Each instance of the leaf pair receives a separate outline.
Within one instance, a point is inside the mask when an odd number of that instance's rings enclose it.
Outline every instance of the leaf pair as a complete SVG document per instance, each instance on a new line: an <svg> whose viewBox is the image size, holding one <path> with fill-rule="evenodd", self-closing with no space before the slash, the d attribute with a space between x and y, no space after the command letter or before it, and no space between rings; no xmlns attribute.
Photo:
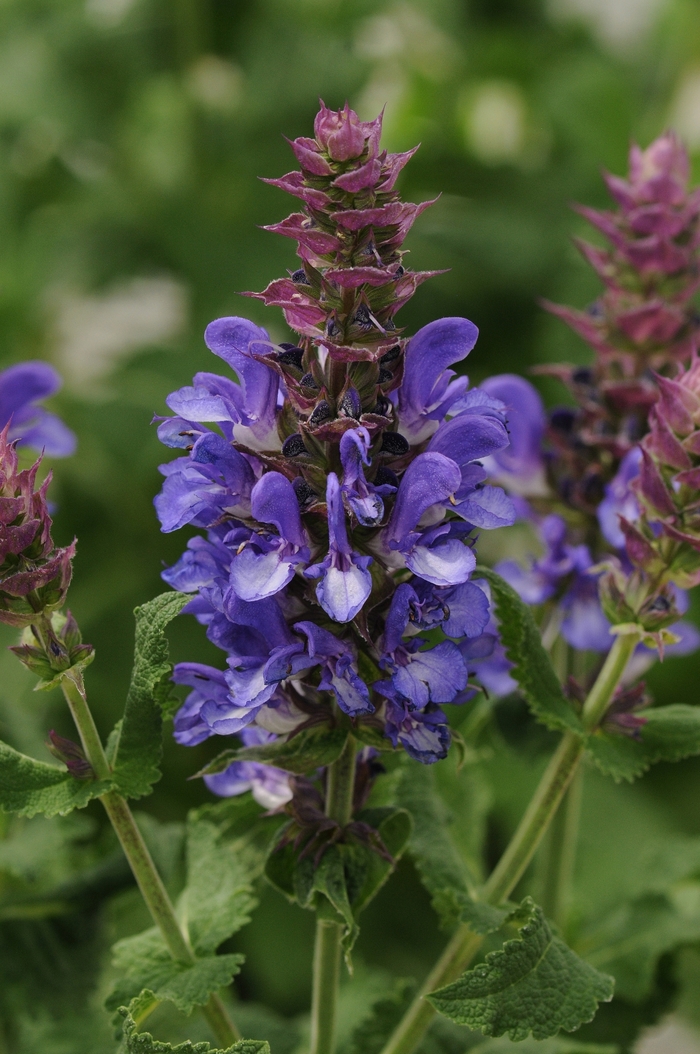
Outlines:
<svg viewBox="0 0 700 1054"><path fill-rule="evenodd" d="M341 923L344 927L343 946L348 955L359 933L356 918L384 884L395 866L368 843L354 839L328 845L317 861L312 853L304 855L290 842L272 848L265 866L267 880L290 900L317 912L320 918ZM356 820L375 830L394 862L400 858L408 842L411 830L411 818L405 809L378 808L363 810ZM281 842L284 838L284 828L281 833Z"/></svg>

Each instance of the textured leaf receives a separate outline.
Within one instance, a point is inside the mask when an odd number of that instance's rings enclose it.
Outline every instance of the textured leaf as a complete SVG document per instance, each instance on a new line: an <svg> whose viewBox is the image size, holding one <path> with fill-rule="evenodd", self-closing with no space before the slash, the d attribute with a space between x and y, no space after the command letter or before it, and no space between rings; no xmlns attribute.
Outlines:
<svg viewBox="0 0 700 1054"><path fill-rule="evenodd" d="M182 915L186 918L191 946L197 955L213 953L220 944L248 922L257 902L253 894L252 881L259 869L257 855L246 851L243 847L222 843L217 828L210 822L200 819L189 823L187 841L188 879L181 901Z"/></svg>
<svg viewBox="0 0 700 1054"><path fill-rule="evenodd" d="M82 808L92 799L106 792L111 786L110 782L75 778L66 769L27 757L0 741L0 806L4 811L30 817L40 813L48 817L66 814L76 808Z"/></svg>
<svg viewBox="0 0 700 1054"><path fill-rule="evenodd" d="M486 935L497 931L504 924L510 913L508 908L495 907L484 902L470 900L463 903L460 917L462 922L466 923L475 934Z"/></svg>
<svg viewBox="0 0 700 1054"><path fill-rule="evenodd" d="M648 996L652 989L658 960L662 954L679 946L700 941L700 885L693 883L681 886L667 895L653 894L639 897L617 908L599 923L581 942L588 962L609 972L615 977L617 995L632 1002L639 1002Z"/></svg>
<svg viewBox="0 0 700 1054"><path fill-rule="evenodd" d="M565 1037L557 1037L540 1041L529 1039L516 1044L505 1036L497 1039L491 1039L470 1049L469 1054L619 1054L620 1048L616 1045L579 1042Z"/></svg>
<svg viewBox="0 0 700 1054"><path fill-rule="evenodd" d="M332 910L328 913L322 900L315 901L318 918L326 918L344 922L343 945L347 955L351 949L359 933L350 904L346 882L346 876L343 857L338 846L332 845L327 848L313 874L313 889L324 896Z"/></svg>
<svg viewBox="0 0 700 1054"><path fill-rule="evenodd" d="M401 857L408 844L413 825L410 814L404 809L386 809L366 809L358 814L357 820L368 824L377 831L382 842L394 861L393 865L368 846L359 846L363 857L362 879L351 893L350 897L353 913L357 916L380 890L393 871L395 864Z"/></svg>
<svg viewBox="0 0 700 1054"><path fill-rule="evenodd" d="M270 1054L269 1043L261 1040L239 1040L224 1051L213 1048L206 1042L193 1043L188 1040L175 1046L155 1040L149 1032L137 1032L135 1022L128 1009L120 1008L119 1012L123 1019L123 1041L119 1054Z"/></svg>
<svg viewBox="0 0 700 1054"><path fill-rule="evenodd" d="M600 730L587 738L587 750L598 768L606 775L610 775L617 781L626 780L631 781L648 770L652 764L661 761L675 761L700 754L700 707L677 704L648 709L643 715L648 721L640 730L639 739Z"/></svg>
<svg viewBox="0 0 700 1054"><path fill-rule="evenodd" d="M507 919L521 931L518 937L505 943L502 949L489 953L484 962L469 970L455 982L427 997L438 1011L457 1023L468 1026L490 1036L500 1036L506 1033L514 1040L522 1040L532 1035L534 1039L545 1039L556 1035L561 1030L572 1031L593 1018L599 1002L612 999L614 981L582 960L553 934L540 908L528 897Z"/></svg>
<svg viewBox="0 0 700 1054"><path fill-rule="evenodd" d="M159 932L154 928L116 943L113 950L115 966L126 975L124 980L119 983L107 1000L108 1009L115 1009L127 1003L145 989L151 990L158 1001L168 1000L185 1013L191 1013L195 1006L204 1005L212 994L228 984L239 971L244 957L238 954L233 954L201 958L189 967L172 959Z"/></svg>
<svg viewBox="0 0 700 1054"><path fill-rule="evenodd" d="M467 866L450 837L448 812L437 791L433 768L408 760L404 766L397 792L397 800L407 808L413 820L413 832L408 845L422 882L431 895L433 907L446 927L452 924L460 917L463 903L470 900L470 884Z"/></svg>
<svg viewBox="0 0 700 1054"><path fill-rule="evenodd" d="M529 607L524 603L512 587L490 569L478 567L474 576L488 581L500 626L500 634L508 658L514 665L511 674L517 682L534 716L547 727L554 730L583 733L583 726L571 705L564 695L561 686L541 641L540 633Z"/></svg>
<svg viewBox="0 0 700 1054"><path fill-rule="evenodd" d="M121 793L126 797L139 798L149 794L153 784L160 779L160 763L162 752L162 728L163 710L172 692L168 642L164 630L190 598L184 594L169 591L135 609L136 626L134 664L116 751L114 770L114 779Z"/></svg>
<svg viewBox="0 0 700 1054"><path fill-rule="evenodd" d="M301 774L311 772L320 767L331 764L340 756L347 740L348 731L340 728L329 728L324 726L311 728L301 732L290 739L285 741L224 751L196 775L203 775L222 771L235 761L252 761L269 763L290 772Z"/></svg>
<svg viewBox="0 0 700 1054"><path fill-rule="evenodd" d="M416 986L414 982L409 980L400 980L395 983L394 991L373 1003L369 1014L355 1029L343 1054L380 1054L386 1042L405 1013L415 993Z"/></svg>

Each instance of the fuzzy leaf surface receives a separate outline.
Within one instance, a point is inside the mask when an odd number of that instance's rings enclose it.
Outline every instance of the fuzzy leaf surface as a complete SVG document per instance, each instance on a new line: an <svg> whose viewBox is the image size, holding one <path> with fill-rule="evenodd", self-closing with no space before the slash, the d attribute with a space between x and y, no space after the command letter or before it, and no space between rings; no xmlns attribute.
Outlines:
<svg viewBox="0 0 700 1054"><path fill-rule="evenodd" d="M214 1048L207 1042L192 1042L188 1040L175 1046L156 1040L149 1032L138 1032L136 1024L127 1008L120 1008L119 1012L123 1019L123 1041L118 1054L270 1054L269 1043L261 1040L239 1040L223 1051L219 1048Z"/></svg>
<svg viewBox="0 0 700 1054"><path fill-rule="evenodd" d="M620 1049L617 1045L613 1045L581 1042L563 1037L557 1037L541 1041L529 1039L516 1044L505 1036L497 1039L490 1039L470 1050L470 1054L620 1054Z"/></svg>
<svg viewBox="0 0 700 1054"><path fill-rule="evenodd" d="M620 998L637 1003L648 997L652 989L658 960L662 954L680 946L700 941L700 884L688 883L669 891L667 895L653 894L638 897L616 908L587 934L582 943L586 950L586 958L592 965L610 972L615 978L616 993Z"/></svg>
<svg viewBox="0 0 700 1054"><path fill-rule="evenodd" d="M165 629L178 614L189 598L185 593L167 592L136 608L134 613L136 622L134 661L124 714L115 753L114 778L119 790L125 797L140 798L150 793L153 784L160 779L160 764L162 753L162 729L163 711L172 692L170 677L172 669Z"/></svg>
<svg viewBox="0 0 700 1054"><path fill-rule="evenodd" d="M151 990L158 1001L168 1000L184 1013L190 1014L195 1006L205 1005L212 994L228 984L239 971L244 958L241 954L201 957L191 967L173 960L159 932L154 928L116 943L113 950L115 966L126 976L117 985L107 1000L108 1009L115 1009L127 1003L145 989Z"/></svg>
<svg viewBox="0 0 700 1054"><path fill-rule="evenodd" d="M529 897L507 919L520 930L519 937L504 943L503 948L488 954L483 962L465 973L455 982L431 994L428 999L439 1012L459 1024L466 1025L489 1036L508 1035L517 1042L531 1036L537 1040L553 1037L561 1030L572 1031L593 1018L599 1002L612 1000L614 981L581 959L553 934L541 910Z"/></svg>
<svg viewBox="0 0 700 1054"><path fill-rule="evenodd" d="M413 820L413 831L409 843L409 850L415 862L421 881L431 895L433 907L445 926L451 925L460 917L463 904L471 900L467 866L450 836L448 811L438 792L433 767L410 761L404 766L398 786L396 798L409 812Z"/></svg>
<svg viewBox="0 0 700 1054"><path fill-rule="evenodd" d="M92 799L106 792L112 786L111 782L74 778L67 769L36 760L17 751L5 743L0 742L0 807L3 811L29 817L39 814L49 817L66 814L77 808L83 808Z"/></svg>
<svg viewBox="0 0 700 1054"><path fill-rule="evenodd" d="M222 771L235 761L245 761L264 762L297 774L304 774L332 763L340 756L347 740L347 729L324 727L311 728L301 732L288 740L224 751L197 774L201 776Z"/></svg>
<svg viewBox="0 0 700 1054"><path fill-rule="evenodd" d="M257 904L252 884L258 869L257 854L246 851L245 847L222 843L216 826L207 820L200 819L188 825L187 846L188 881L181 900L182 914L186 918L191 945L196 955L212 954L221 943L250 921L251 914Z"/></svg>
<svg viewBox="0 0 700 1054"><path fill-rule="evenodd" d="M650 768L652 764L661 761L672 762L700 754L700 707L678 704L644 710L643 715L647 723L639 729L639 739L600 730L588 737L587 748L589 754L601 772L612 777L618 782L623 780L632 781Z"/></svg>
<svg viewBox="0 0 700 1054"><path fill-rule="evenodd" d="M514 665L511 674L517 682L535 718L551 730L570 731L583 735L583 727L578 716L564 695L561 686L541 641L540 632L529 608L510 585L489 568L477 567L473 578L483 578L489 583L507 657Z"/></svg>

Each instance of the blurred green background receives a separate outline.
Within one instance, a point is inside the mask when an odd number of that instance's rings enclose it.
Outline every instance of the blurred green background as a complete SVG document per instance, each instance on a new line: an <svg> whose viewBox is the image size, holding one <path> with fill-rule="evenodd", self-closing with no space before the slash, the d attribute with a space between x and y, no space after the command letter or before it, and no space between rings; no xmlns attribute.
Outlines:
<svg viewBox="0 0 700 1054"><path fill-rule="evenodd" d="M408 201L443 195L408 237L413 267L452 269L422 288L400 319L409 332L441 315L468 315L482 332L468 365L474 380L503 370L522 372L541 360L587 361L587 348L536 304L541 296L582 306L596 294L598 284L569 242L586 228L569 203L606 204L600 167L623 173L630 140L646 143L670 124L700 152L700 7L696 0L352 0L1 0L0 19L0 366L35 356L53 361L66 379L56 407L79 436L79 455L55 466L56 540L80 539L70 604L98 655L87 680L98 722L105 734L121 711L132 656L132 608L161 590L159 571L183 550L187 534L161 535L151 506L165 453L149 420L164 409L164 396L201 369L218 369L200 338L207 321L224 314L248 314L279 340L289 339L279 312L240 297L294 267L293 243L259 229L290 212L291 200L256 177L280 175L295 166L284 137L309 134L319 95L333 108L348 100L367 119L386 105L384 145L395 151L423 143L401 180ZM618 789L588 777L582 858L608 861L613 870L664 830L700 834L698 764L660 767L638 787ZM240 995L294 1015L307 1007L312 918L268 891L256 920L239 938L249 960L239 986ZM372 909L359 944L358 997L381 988L386 975L420 976L443 939L410 864L403 864L391 890ZM70 732L59 702L30 696L30 681L4 657L0 667L0 736L41 757L48 727ZM167 743L164 778L146 808L163 821L181 820L187 807L206 798L202 785L185 781L211 750L188 751ZM532 762L512 759L505 744L479 813L489 814L495 847L518 813L520 788L532 780ZM662 701L697 702L698 658L658 665L649 680ZM175 657L219 662L193 621L182 619L171 633ZM689 959L681 970L691 1011L699 967ZM579 882L594 889L596 868L583 864ZM45 1049L30 1029L21 1050ZM597 827L606 847L587 847ZM544 388L550 401L564 394Z"/></svg>

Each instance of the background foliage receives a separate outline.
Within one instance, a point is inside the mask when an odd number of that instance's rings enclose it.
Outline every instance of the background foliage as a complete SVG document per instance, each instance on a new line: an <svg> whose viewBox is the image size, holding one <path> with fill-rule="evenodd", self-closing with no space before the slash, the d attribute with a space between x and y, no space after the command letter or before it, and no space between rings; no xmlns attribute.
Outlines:
<svg viewBox="0 0 700 1054"><path fill-rule="evenodd" d="M585 346L536 305L539 296L584 306L598 287L568 240L585 226L567 207L572 200L605 205L599 168L623 172L630 138L645 144L670 122L700 151L700 27L695 0L552 0L416 0L405 2L306 0L6 0L0 9L0 365L38 356L55 362L67 381L56 407L79 435L79 456L55 466L56 539L80 538L71 606L98 656L86 679L99 726L105 733L122 711L132 657L132 608L160 591L159 568L179 556L184 539L160 535L152 507L162 453L149 419L164 410L164 395L212 363L200 337L206 322L222 314L246 313L284 341L282 318L236 293L262 287L295 263L291 245L258 229L283 217L289 207L279 192L257 181L293 168L283 136L308 135L319 93L334 108L347 98L368 119L386 103L385 143L392 151L423 144L403 177L402 195L412 201L443 195L408 237L414 267L452 269L420 290L400 320L411 331L440 315L467 315L483 334L470 361L474 382L492 372L521 372L544 360L587 361ZM1 853L0 1051L84 1054L111 1049L108 1017L99 1009L110 981L93 982L110 942L145 928L147 921L97 806L65 819L8 821ZM616 786L587 770L573 931L595 948L591 919L626 897L631 912L655 893L652 858L660 845L678 852L678 882L694 874L700 860L700 773L696 760L658 768L639 784ZM551 746L516 699L502 702L485 748L457 774L451 761L436 772L459 850L476 870L496 859ZM237 985L244 1031L272 1039L275 1054L294 1050L296 1030L258 1009L260 1003L295 1021L307 1006L313 919L268 888L252 924L229 943L248 958ZM355 976L344 992L341 1025L346 1043L362 1007L393 991L394 978L421 977L445 940L412 863L405 859L391 885L368 910L357 947ZM691 947L700 930L677 920L652 932L617 1001L603 1009L585 1036L628 1043L639 1025L676 1006L700 1024L700 954ZM187 808L208 799L202 785L185 781L216 749L183 750L167 740L164 777L147 803L146 823L162 866L176 887L181 878L182 819ZM0 658L0 736L22 750L44 758L48 728L71 734L59 698L31 696L31 680L8 655ZM657 667L648 679L659 701L696 703L697 656ZM174 658L219 661L193 621L182 619L171 632ZM482 559L496 543L517 555L532 543L516 528L482 540ZM163 1035L183 1039L195 1025L174 1017L161 1022ZM441 1037L442 1050L464 1050L463 1032ZM553 386L542 388L549 401L567 397ZM59 899L61 910L46 909L46 890Z"/></svg>

